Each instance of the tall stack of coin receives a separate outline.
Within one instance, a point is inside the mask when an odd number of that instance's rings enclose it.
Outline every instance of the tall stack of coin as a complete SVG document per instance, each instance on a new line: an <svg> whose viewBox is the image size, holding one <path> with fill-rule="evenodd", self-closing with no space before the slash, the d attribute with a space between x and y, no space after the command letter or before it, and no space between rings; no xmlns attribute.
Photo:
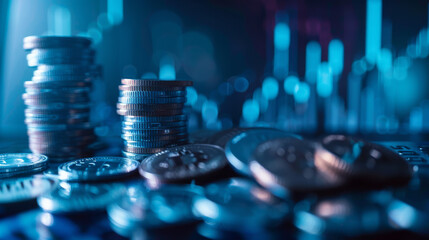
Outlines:
<svg viewBox="0 0 429 240"><path fill-rule="evenodd" d="M85 156L89 154L87 146L94 142L96 138L94 132L93 125L90 121L90 111L91 101L90 96L92 84L91 80L98 68L94 65L95 51L90 48L91 42L89 38L79 37L37 36L24 37L24 49L28 51L27 59L29 67L36 67L31 81L25 81L26 92L22 95L26 106L25 115L29 138L29 146L32 152L47 155L51 161L60 162Z"/></svg>
<svg viewBox="0 0 429 240"><path fill-rule="evenodd" d="M188 143L187 122L187 118L184 114L184 105L186 101L186 87L192 85L192 81L168 81L141 79L122 79L120 87L119 85L120 94L117 106L119 115L123 116L122 129L122 137L124 141L124 149L123 154L127 157L140 160L147 156L161 151L168 147L171 147Z"/></svg>

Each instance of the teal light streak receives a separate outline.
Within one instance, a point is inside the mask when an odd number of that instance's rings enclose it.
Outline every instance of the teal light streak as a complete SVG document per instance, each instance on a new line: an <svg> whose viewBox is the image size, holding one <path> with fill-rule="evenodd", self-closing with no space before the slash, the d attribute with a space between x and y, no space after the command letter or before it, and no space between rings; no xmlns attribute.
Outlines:
<svg viewBox="0 0 429 240"><path fill-rule="evenodd" d="M317 82L316 81L318 65L319 66L321 62L321 47L319 43L315 41L312 41L307 44L306 49L306 55L305 76L308 82L313 83Z"/></svg>
<svg viewBox="0 0 429 240"><path fill-rule="evenodd" d="M243 118L246 122L251 123L256 122L259 117L260 112L260 108L258 103L257 101L252 99L249 99L245 101L243 105L242 114Z"/></svg>
<svg viewBox="0 0 429 240"><path fill-rule="evenodd" d="M267 77L263 82L262 88L262 92L264 96L265 97L269 100L275 99L277 97L279 90L279 85L277 81L277 80L272 77Z"/></svg>
<svg viewBox="0 0 429 240"><path fill-rule="evenodd" d="M294 95L294 92L296 87L299 83L300 82L298 78L299 77L293 76L289 76L285 79L284 84L284 89L287 94Z"/></svg>
<svg viewBox="0 0 429 240"><path fill-rule="evenodd" d="M277 23L274 30L274 45L275 49L280 50L286 50L289 48L290 44L290 30L289 26L285 23Z"/></svg>
<svg viewBox="0 0 429 240"><path fill-rule="evenodd" d="M333 77L332 70L330 66L327 62L322 62L318 69L317 78L317 91L318 95L322 97L326 97L330 96L333 90Z"/></svg>
<svg viewBox="0 0 429 240"><path fill-rule="evenodd" d="M390 50L388 49L383 48L380 52L377 61L377 65L378 69L382 72L386 72L391 69L392 65L392 54Z"/></svg>
<svg viewBox="0 0 429 240"><path fill-rule="evenodd" d="M305 103L309 100L310 96L310 86L305 82L299 82L299 83L295 88L294 94L294 98L297 103Z"/></svg>
<svg viewBox="0 0 429 240"><path fill-rule="evenodd" d="M186 88L187 94L187 100L186 105L190 105L190 106L194 105L197 101L198 97L198 94L195 88L193 87L188 87Z"/></svg>
<svg viewBox="0 0 429 240"><path fill-rule="evenodd" d="M123 0L107 0L107 9L108 19L112 25L116 25L121 23L123 20Z"/></svg>
<svg viewBox="0 0 429 240"><path fill-rule="evenodd" d="M340 40L336 39L334 39L329 43L328 50L328 60L331 67L334 75L338 75L342 73L344 62L344 48L343 44Z"/></svg>
<svg viewBox="0 0 429 240"><path fill-rule="evenodd" d="M204 102L202 106L202 117L204 121L209 122L214 122L217 120L218 114L218 107L215 101L208 100Z"/></svg>
<svg viewBox="0 0 429 240"><path fill-rule="evenodd" d="M367 5L366 28L366 57L369 63L373 64L376 62L381 46L382 20L382 0L367 0Z"/></svg>
<svg viewBox="0 0 429 240"><path fill-rule="evenodd" d="M159 78L161 80L172 80L176 79L176 75L175 64L173 57L166 55L168 56L164 56L160 61Z"/></svg>

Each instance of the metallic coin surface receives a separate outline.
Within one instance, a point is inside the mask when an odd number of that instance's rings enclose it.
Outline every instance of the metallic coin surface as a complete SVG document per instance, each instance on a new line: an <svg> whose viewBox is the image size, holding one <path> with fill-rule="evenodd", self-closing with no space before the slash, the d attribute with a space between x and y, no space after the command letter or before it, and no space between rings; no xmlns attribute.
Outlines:
<svg viewBox="0 0 429 240"><path fill-rule="evenodd" d="M412 173L411 168L406 161L401 156L390 150L382 146L376 144L363 141L355 138L342 135L329 135L323 139L316 151L315 158L322 164L328 167L339 174L356 180L360 182L369 182L375 184L382 184L405 183L411 179Z"/></svg>
<svg viewBox="0 0 429 240"><path fill-rule="evenodd" d="M57 181L51 178L46 177L42 175L34 175L34 176L18 178L8 179L4 179L0 181L0 204L4 204L17 202L29 200L34 199L41 195L51 191L56 187Z"/></svg>
<svg viewBox="0 0 429 240"><path fill-rule="evenodd" d="M26 153L8 153L4 154L0 154L0 172L2 172L17 171L14 169L27 169L39 166L47 163L48 159L45 155Z"/></svg>
<svg viewBox="0 0 429 240"><path fill-rule="evenodd" d="M139 171L142 176L151 181L158 182L172 182L198 178L222 169L227 164L223 149L217 146L206 144L191 144L177 147L169 148L159 153L153 155L143 160L142 161L139 167Z"/></svg>
<svg viewBox="0 0 429 240"><path fill-rule="evenodd" d="M86 48L91 45L91 41L89 38L81 37L73 37L53 36L29 36L24 38L23 43L24 41L24 49L29 50L37 48L65 48L63 47L70 48Z"/></svg>
<svg viewBox="0 0 429 240"><path fill-rule="evenodd" d="M203 195L203 190L200 186L174 185L164 186L158 189L150 191L140 185L136 184L129 187L126 193L117 201L107 207L108 216L114 230L121 235L127 237L131 236L133 232L139 228L151 229L154 228L159 228L191 222L198 220L192 210L193 200Z"/></svg>
<svg viewBox="0 0 429 240"><path fill-rule="evenodd" d="M247 176L252 176L249 168L249 161L253 151L257 146L266 141L279 138L301 138L297 135L287 133L277 129L263 128L257 129L251 129L237 135L230 140L226 145L225 149L225 153L229 162L234 168L238 172Z"/></svg>
<svg viewBox="0 0 429 240"><path fill-rule="evenodd" d="M213 183L205 187L204 196L196 200L194 206L195 211L200 214L206 222L217 225L221 228L236 229L246 229L272 227L282 222L291 211L290 203L279 199L255 183L247 179L235 178ZM216 209L216 214L213 214L213 209Z"/></svg>
<svg viewBox="0 0 429 240"><path fill-rule="evenodd" d="M55 190L44 194L38 197L37 201L40 208L47 212L60 213L67 213L88 211L97 210L102 210L106 208L106 206L115 201L124 193L125 189L123 185L118 183L108 184L89 184L61 182Z"/></svg>
<svg viewBox="0 0 429 240"><path fill-rule="evenodd" d="M290 191L302 192L326 190L334 189L344 184L344 180L338 177L331 172L319 167L318 163L314 157L315 148L314 143L297 139L289 138L279 139L271 140L261 144L255 149L250 162L250 169L254 178L263 186L269 189L274 193L280 196L287 196Z"/></svg>
<svg viewBox="0 0 429 240"><path fill-rule="evenodd" d="M58 173L59 179L69 181L96 181L109 179L127 176L132 173L138 168L139 164L137 161L130 159L118 157L94 157L90 158L86 158L73 161L69 162L63 164L58 167Z"/></svg>
<svg viewBox="0 0 429 240"><path fill-rule="evenodd" d="M384 191L379 192L361 192L338 195L340 196L309 199L297 203L294 209L295 215L294 225L300 230L313 235L325 236L329 235L335 239L351 238L361 236L368 236L375 233L382 233L388 231L392 231L392 228L390 227L386 209L392 200L391 193ZM308 222L317 222L318 226L324 227L314 227Z"/></svg>
<svg viewBox="0 0 429 240"><path fill-rule="evenodd" d="M190 81L173 80L169 81L153 79L123 79L122 78L121 83L125 85L137 86L160 87L166 87L167 92L168 91L168 87L183 87L192 86L194 82Z"/></svg>

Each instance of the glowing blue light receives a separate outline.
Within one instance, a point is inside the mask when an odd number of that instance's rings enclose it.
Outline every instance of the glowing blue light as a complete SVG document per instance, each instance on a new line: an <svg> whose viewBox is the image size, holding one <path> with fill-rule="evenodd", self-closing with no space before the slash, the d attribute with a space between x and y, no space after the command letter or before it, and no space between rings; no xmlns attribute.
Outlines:
<svg viewBox="0 0 429 240"><path fill-rule="evenodd" d="M378 69L382 72L385 72L391 69L392 65L392 54L390 50L388 49L383 48L380 52L377 61L377 65Z"/></svg>
<svg viewBox="0 0 429 240"><path fill-rule="evenodd" d="M64 7L58 6L54 6L48 9L48 33L51 34L59 36L67 36L71 35L71 15L69 9Z"/></svg>
<svg viewBox="0 0 429 240"><path fill-rule="evenodd" d="M286 50L289 48L290 42L290 30L289 26L285 23L277 23L274 30L274 45L275 49L282 50Z"/></svg>
<svg viewBox="0 0 429 240"><path fill-rule="evenodd" d="M373 64L376 62L381 46L382 19L382 0L367 0L367 6L366 29L366 57L369 63Z"/></svg>
<svg viewBox="0 0 429 240"><path fill-rule="evenodd" d="M208 100L204 102L202 106L202 117L204 121L209 122L214 122L217 120L218 114L218 107L215 101Z"/></svg>
<svg viewBox="0 0 429 240"><path fill-rule="evenodd" d="M279 85L276 79L275 79L271 77L267 77L263 82L262 89L262 94L269 100L275 99L277 97L279 89Z"/></svg>
<svg viewBox="0 0 429 240"><path fill-rule="evenodd" d="M191 105L191 106L195 104L196 103L198 98L198 94L195 88L193 87L188 87L186 88L187 94L187 100L186 105Z"/></svg>
<svg viewBox="0 0 429 240"><path fill-rule="evenodd" d="M293 76L289 76L285 79L284 84L284 89L287 94L293 95L295 90L295 88L299 83L300 82L298 78L299 77Z"/></svg>
<svg viewBox="0 0 429 240"><path fill-rule="evenodd" d="M365 73L368 69L365 60L357 60L352 63L352 71L357 75L361 75Z"/></svg>
<svg viewBox="0 0 429 240"><path fill-rule="evenodd" d="M157 75L155 73L151 72L147 72L143 74L141 78L144 79L157 79Z"/></svg>
<svg viewBox="0 0 429 240"><path fill-rule="evenodd" d="M300 82L298 83L300 84L296 85L294 93L294 98L297 103L304 103L308 101L310 97L310 89L309 85L305 82Z"/></svg>
<svg viewBox="0 0 429 240"><path fill-rule="evenodd" d="M88 28L88 33L87 33L88 35L92 40L95 45L101 42L103 37L102 34L102 32L97 28L90 28L89 30Z"/></svg>
<svg viewBox="0 0 429 240"><path fill-rule="evenodd" d="M269 103L267 98L263 96L261 88L259 88L255 90L253 94L253 99L259 103L260 112L265 112L267 110Z"/></svg>
<svg viewBox="0 0 429 240"><path fill-rule="evenodd" d="M307 44L306 49L306 55L305 76L308 82L313 83L315 83L317 74L317 69L321 62L321 47L319 43L314 41L312 41Z"/></svg>
<svg viewBox="0 0 429 240"><path fill-rule="evenodd" d="M388 214L391 219L398 225L403 228L408 228L414 225L418 218L416 210L411 206L403 202L399 201L393 201L388 208Z"/></svg>
<svg viewBox="0 0 429 240"><path fill-rule="evenodd" d="M249 86L249 81L244 77L238 77L234 79L234 89L238 92L246 92Z"/></svg>
<svg viewBox="0 0 429 240"><path fill-rule="evenodd" d="M417 48L415 44L410 44L409 46L408 44L406 51L408 56L412 58L417 58L418 56Z"/></svg>
<svg viewBox="0 0 429 240"><path fill-rule="evenodd" d="M332 71L334 75L340 75L343 69L344 55L344 48L343 44L340 40L336 39L334 39L329 43L328 50L328 61L332 69Z"/></svg>
<svg viewBox="0 0 429 240"><path fill-rule="evenodd" d="M123 20L123 0L107 0L107 10L108 18L111 24L114 25L120 24Z"/></svg>
<svg viewBox="0 0 429 240"><path fill-rule="evenodd" d="M247 122L251 123L257 121L258 117L259 119L260 110L259 105L257 101L252 99L251 99L244 101L242 112L243 119Z"/></svg>
<svg viewBox="0 0 429 240"><path fill-rule="evenodd" d="M327 97L332 94L333 88L333 79L332 70L329 64L325 62L322 62L318 69L317 84L317 92L319 96L323 97Z"/></svg>
<svg viewBox="0 0 429 240"><path fill-rule="evenodd" d="M174 58L168 55L165 56L160 59L159 79L162 80L172 80L176 79L176 74Z"/></svg>
<svg viewBox="0 0 429 240"><path fill-rule="evenodd" d="M196 111L200 112L202 111L202 107L205 102L207 101L207 97L206 96L202 94L198 94L198 96L197 100L192 106L192 108Z"/></svg>

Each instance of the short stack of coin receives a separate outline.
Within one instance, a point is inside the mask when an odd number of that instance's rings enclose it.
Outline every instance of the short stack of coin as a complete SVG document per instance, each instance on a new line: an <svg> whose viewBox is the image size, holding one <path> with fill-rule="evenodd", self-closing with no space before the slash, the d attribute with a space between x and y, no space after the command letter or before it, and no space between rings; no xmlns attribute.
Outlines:
<svg viewBox="0 0 429 240"><path fill-rule="evenodd" d="M24 82L26 91L23 95L24 102L27 106L25 114L29 138L29 146L32 152L47 155L51 161L60 162L90 155L87 146L95 141L94 126L90 121L91 98L90 97L94 72L97 67L94 63L95 51L90 48L91 42L89 38L79 37L37 36L24 37L24 49L28 51L27 59L29 67L37 67L33 74L32 80Z"/></svg>
<svg viewBox="0 0 429 240"><path fill-rule="evenodd" d="M119 115L123 116L122 129L122 137L124 141L124 156L140 160L147 156L161 151L168 147L171 147L188 143L187 122L187 118L184 112L184 105L186 101L186 87L192 85L192 81L170 81L139 79L122 79L120 87L119 85L120 94L117 106L117 111Z"/></svg>

